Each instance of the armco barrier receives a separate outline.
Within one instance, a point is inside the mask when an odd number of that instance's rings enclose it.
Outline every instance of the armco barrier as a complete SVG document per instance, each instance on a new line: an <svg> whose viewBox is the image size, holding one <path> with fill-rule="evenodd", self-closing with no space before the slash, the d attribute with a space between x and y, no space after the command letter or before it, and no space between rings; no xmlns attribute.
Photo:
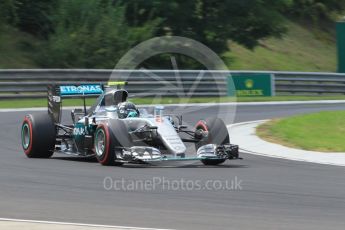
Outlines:
<svg viewBox="0 0 345 230"><path fill-rule="evenodd" d="M65 84L98 83L105 83L110 80L115 81L128 81L129 85L125 88L133 95L144 96L157 95L186 97L185 96L227 96L227 87L226 83L227 73L223 72L193 71L180 71L154 70L150 71L144 70L134 70L136 71L120 70L115 71L111 70L77 69L45 69L43 70L0 70L0 98L36 98L45 97L46 87L48 83Z"/></svg>
<svg viewBox="0 0 345 230"><path fill-rule="evenodd" d="M142 96L159 95L184 97L185 96L197 96L201 97L222 96L228 95L227 79L231 74L257 76L257 80L260 81L260 76L264 74L273 76L274 82L272 87L277 95L290 94L298 95L323 94L345 94L345 74L327 73L286 72L250 71L216 71L184 70L179 71L169 70L137 70L133 71L125 70L79 69L25 69L21 70L0 70L0 98L41 98L46 96L46 85L53 82L59 84L78 84L88 82L106 83L112 76L111 80L121 81L125 80L129 82L127 89L131 94Z"/></svg>
<svg viewBox="0 0 345 230"><path fill-rule="evenodd" d="M316 73L294 72L274 72L275 80L275 86L277 94L281 94L288 95L292 94L297 95L318 95L323 94L328 95L345 94L345 74L331 73Z"/></svg>

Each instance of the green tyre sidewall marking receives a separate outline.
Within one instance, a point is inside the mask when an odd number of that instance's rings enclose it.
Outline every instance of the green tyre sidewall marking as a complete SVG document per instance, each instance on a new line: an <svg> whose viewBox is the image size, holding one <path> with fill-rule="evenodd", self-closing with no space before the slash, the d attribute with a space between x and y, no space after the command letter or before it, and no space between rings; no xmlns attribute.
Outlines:
<svg viewBox="0 0 345 230"><path fill-rule="evenodd" d="M22 139L22 145L25 150L27 150L30 145L31 138L30 133L30 128L28 124L26 122L22 127L22 133L21 131ZM26 144L26 137L24 131L26 127L27 131L27 134L29 138L28 137L28 141Z"/></svg>
<svg viewBox="0 0 345 230"><path fill-rule="evenodd" d="M95 144L96 155L100 157L104 156L105 147L107 143L106 142L105 133L103 129L98 129L96 135L95 134L96 138L95 137L96 144L95 142L96 146ZM104 141L103 146L104 144L104 148L103 151L101 155L97 154L99 153L99 148L98 144L99 138L100 133L102 133Z"/></svg>

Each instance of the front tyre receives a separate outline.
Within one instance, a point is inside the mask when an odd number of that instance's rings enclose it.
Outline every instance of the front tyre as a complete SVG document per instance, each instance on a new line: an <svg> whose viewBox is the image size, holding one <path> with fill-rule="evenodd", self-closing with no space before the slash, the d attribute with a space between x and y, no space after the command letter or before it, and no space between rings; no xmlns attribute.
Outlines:
<svg viewBox="0 0 345 230"><path fill-rule="evenodd" d="M52 156L54 152L55 147L56 135L56 128L54 123L49 114L37 114L33 115L29 114L24 117L21 129L21 141L24 152L28 158L48 158Z"/></svg>
<svg viewBox="0 0 345 230"><path fill-rule="evenodd" d="M120 149L123 147L131 147L131 140L129 134L128 136L128 131L125 125L122 121L118 120L109 120L108 123L103 123L98 126L95 132L94 139L94 146L96 157L99 163L105 166L117 165L118 166L124 164L121 162L116 162L117 157L116 155L116 151L121 151Z"/></svg>
<svg viewBox="0 0 345 230"><path fill-rule="evenodd" d="M108 127L104 124L101 124L97 127L94 138L94 150L95 148L96 157L99 163L106 166L113 165L114 165L115 161L115 152L113 144L113 141L111 140L110 133L111 132Z"/></svg>
<svg viewBox="0 0 345 230"><path fill-rule="evenodd" d="M196 151L200 147L204 145L211 144L222 145L231 143L230 142L230 140L227 128L223 121L221 119L217 118L208 118L210 119L201 120L197 123L195 129L196 129L196 133L202 133L203 137L195 145ZM225 159L204 159L200 161L205 165L218 165L223 163L227 160Z"/></svg>

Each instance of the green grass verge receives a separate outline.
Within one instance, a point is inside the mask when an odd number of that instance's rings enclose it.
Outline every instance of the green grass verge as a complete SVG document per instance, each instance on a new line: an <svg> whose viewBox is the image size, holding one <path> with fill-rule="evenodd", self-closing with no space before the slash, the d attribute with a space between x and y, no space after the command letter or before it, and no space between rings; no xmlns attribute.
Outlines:
<svg viewBox="0 0 345 230"><path fill-rule="evenodd" d="M345 100L345 96L277 96L273 97L243 97L235 98L231 97L209 98L164 98L160 99L144 98L133 98L129 100L137 104L168 104L191 103L213 103L232 102L236 101L241 102L258 102L281 101L301 101L324 100ZM0 100L0 108L24 108L39 107L43 107L47 106L47 99L11 99L9 100ZM66 99L62 102L64 106L74 106L83 105L82 99ZM90 98L86 100L87 105L92 105L96 100Z"/></svg>
<svg viewBox="0 0 345 230"><path fill-rule="evenodd" d="M287 21L288 31L281 39L271 38L260 41L260 45L253 50L247 49L233 42L230 43L230 52L225 53L225 57L230 58L229 68L232 70L258 70L297 71L313 71L332 72L336 71L337 60L336 57L336 42L332 36L322 31L313 31L293 22Z"/></svg>
<svg viewBox="0 0 345 230"><path fill-rule="evenodd" d="M345 143L344 139L345 135L345 111L333 111L331 112L324 112L302 115L281 119L273 120L258 127L257 132L258 136L268 141L291 147L307 150L327 152L345 152Z"/></svg>

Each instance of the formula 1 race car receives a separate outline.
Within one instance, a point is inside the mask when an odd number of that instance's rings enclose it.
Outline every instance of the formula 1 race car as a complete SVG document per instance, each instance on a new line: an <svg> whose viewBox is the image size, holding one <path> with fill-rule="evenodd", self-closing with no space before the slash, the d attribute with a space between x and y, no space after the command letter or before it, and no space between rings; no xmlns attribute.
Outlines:
<svg viewBox="0 0 345 230"><path fill-rule="evenodd" d="M165 115L163 106L156 106L151 114L145 109L139 109L132 103L127 101L128 93L122 86L127 84L123 82L111 82L107 85L95 84L71 85L48 85L48 113L40 114L30 114L26 115L22 124L21 133L22 146L27 157L32 158L49 158L56 152L88 157L96 157L99 163L103 165L121 165L125 163L156 163L172 161L199 160L206 165L218 165L229 159L239 159L238 146L230 144L229 134L226 126L220 118L211 118L198 121L192 130L183 124L181 115ZM84 109L72 109L71 114L73 125L61 124L62 104L62 97L80 97L84 99ZM96 103L87 110L85 103L85 96L99 95ZM194 143L196 152L192 156L187 154L186 143Z"/></svg>

